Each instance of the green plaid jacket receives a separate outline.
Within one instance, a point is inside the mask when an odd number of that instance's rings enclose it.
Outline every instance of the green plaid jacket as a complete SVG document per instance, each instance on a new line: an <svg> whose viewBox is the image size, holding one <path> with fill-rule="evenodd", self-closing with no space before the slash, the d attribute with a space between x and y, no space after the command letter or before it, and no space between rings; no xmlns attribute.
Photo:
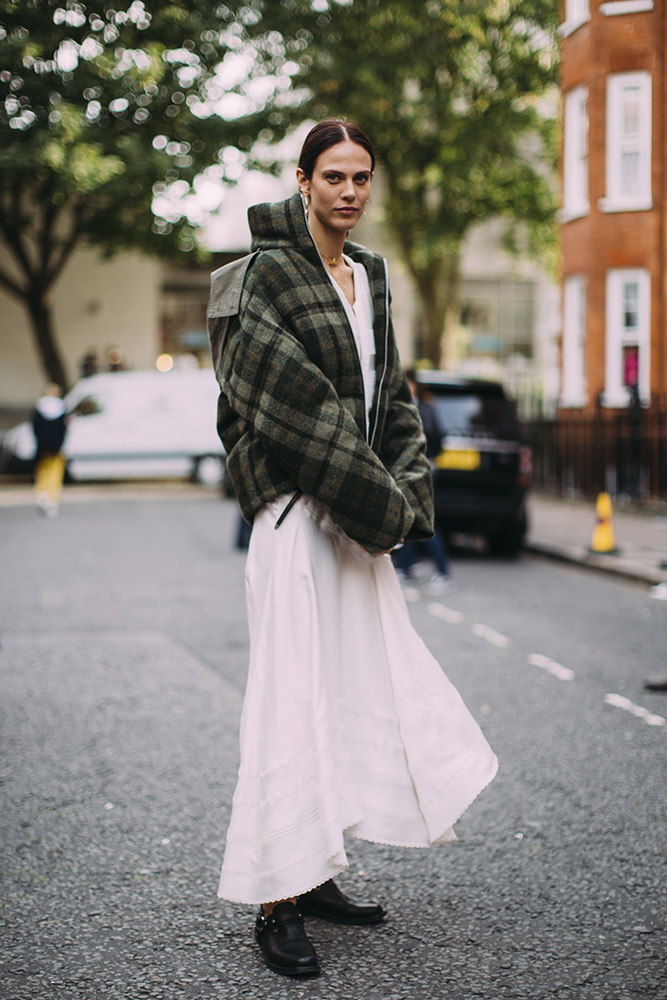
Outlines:
<svg viewBox="0 0 667 1000"><path fill-rule="evenodd" d="M433 534L432 478L420 419L399 361L389 311L389 296L384 258L349 242L344 251L367 269L373 304L377 371L375 396L367 433L361 369L355 342L342 304L329 279L308 228L299 194L284 202L258 205L248 210L254 253L212 273L208 321L213 360L219 385L218 428L243 515L250 522L263 504L296 491L315 498L350 537L374 555L389 549L405 538L424 539Z"/></svg>

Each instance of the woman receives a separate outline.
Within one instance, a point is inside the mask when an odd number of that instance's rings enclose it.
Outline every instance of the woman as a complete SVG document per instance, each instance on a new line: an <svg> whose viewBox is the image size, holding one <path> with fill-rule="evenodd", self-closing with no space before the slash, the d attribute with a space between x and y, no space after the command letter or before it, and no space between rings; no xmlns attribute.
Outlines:
<svg viewBox="0 0 667 1000"><path fill-rule="evenodd" d="M457 693L411 627L389 552L406 539L429 539L433 530L432 484L421 425L398 358L390 317L386 264L381 257L345 240L368 202L374 164L372 145L362 132L348 123L327 120L314 127L304 143L297 171L299 193L282 203L255 206L248 211L255 253L213 274L208 326L220 392L218 425L243 514L253 527L245 574L251 643L249 675L241 722L241 759L218 895L234 901L261 904L254 931L268 967L287 976L318 973L320 964L303 926L303 914L345 923L368 924L384 919L380 905L353 903L331 881L347 867L343 833L393 845L424 846L453 839L452 825L496 772L496 758Z"/></svg>
<svg viewBox="0 0 667 1000"><path fill-rule="evenodd" d="M405 372L412 398L418 410L426 440L426 454L433 469L433 462L442 449L443 430L439 425L432 395L418 382L415 370L409 367ZM437 525L434 525L433 537L422 545L433 562L436 571L428 583L427 592L432 596L440 595L447 589L450 583L449 559L445 540ZM406 582L412 579L412 570L419 557L419 546L415 543L409 542L396 551L392 557L400 579Z"/></svg>

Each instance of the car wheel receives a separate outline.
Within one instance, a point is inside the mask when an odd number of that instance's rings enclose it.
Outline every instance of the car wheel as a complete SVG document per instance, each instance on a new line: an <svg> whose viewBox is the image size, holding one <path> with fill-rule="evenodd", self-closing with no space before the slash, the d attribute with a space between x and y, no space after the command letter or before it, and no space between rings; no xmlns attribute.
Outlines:
<svg viewBox="0 0 667 1000"><path fill-rule="evenodd" d="M223 481L225 472L225 461L222 456L214 455L204 455L199 457L195 460L192 477L194 481L201 485L209 487L220 487Z"/></svg>
<svg viewBox="0 0 667 1000"><path fill-rule="evenodd" d="M523 545L527 529L527 519L524 512L519 518L509 523L488 537L488 547L492 554L508 558L516 558Z"/></svg>

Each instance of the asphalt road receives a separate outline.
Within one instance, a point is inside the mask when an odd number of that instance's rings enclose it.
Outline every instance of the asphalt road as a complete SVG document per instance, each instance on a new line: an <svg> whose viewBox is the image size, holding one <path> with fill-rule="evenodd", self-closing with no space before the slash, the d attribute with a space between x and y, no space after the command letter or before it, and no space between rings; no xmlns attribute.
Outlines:
<svg viewBox="0 0 667 1000"><path fill-rule="evenodd" d="M30 506L0 508L3 856L1 996L7 1000L91 998L252 998L512 1000L655 1000L666 997L667 696L642 691L644 676L666 672L667 604L651 599L648 588L530 557L508 564L473 553L454 555L452 590L434 599L420 586L407 592L413 621L481 723L500 760L500 774L459 823L457 843L429 851L403 850L349 841L351 868L339 881L351 894L381 899L391 916L381 928L336 928L315 920L308 925L325 971L319 979L299 984L266 971L251 934L253 909L217 901L215 892L237 762L237 732L247 654L242 555L232 549L235 508L204 492L156 493L137 499L96 499L64 505L57 521L39 518Z"/></svg>

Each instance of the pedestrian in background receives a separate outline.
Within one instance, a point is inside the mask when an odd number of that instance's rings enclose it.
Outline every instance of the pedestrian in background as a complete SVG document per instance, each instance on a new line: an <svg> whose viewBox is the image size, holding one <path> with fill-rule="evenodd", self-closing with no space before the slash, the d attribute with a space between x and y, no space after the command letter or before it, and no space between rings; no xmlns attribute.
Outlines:
<svg viewBox="0 0 667 1000"><path fill-rule="evenodd" d="M89 377L98 373L99 367L96 350L90 348L83 356L80 362L80 374L81 378Z"/></svg>
<svg viewBox="0 0 667 1000"><path fill-rule="evenodd" d="M120 372L128 370L129 366L123 353L118 347L111 347L107 349L106 358L106 370L109 372Z"/></svg>
<svg viewBox="0 0 667 1000"><path fill-rule="evenodd" d="M67 416L64 402L61 397L60 387L53 382L46 386L42 396L36 402L32 417L32 424L36 442L35 490L38 508L48 516L53 517L57 515L62 488L66 461L62 450L67 430Z"/></svg>
<svg viewBox="0 0 667 1000"><path fill-rule="evenodd" d="M422 428L398 356L390 316L386 261L346 238L368 203L375 158L368 138L351 124L330 120L316 125L305 140L296 174L300 191L285 202L253 206L248 213L255 254L220 269L212 277L209 326L214 364L221 389L218 424L241 509L253 528L245 571L251 644L249 673L241 720L241 758L218 894L235 902L260 904L254 933L268 967L285 975L319 973L318 957L304 929L304 915L345 924L375 924L385 917L382 905L352 902L332 880L348 867L343 834L392 845L422 847L454 839L453 824L496 773L496 758L458 694L412 627L389 553L403 539L427 539L433 531L432 481Z"/></svg>
<svg viewBox="0 0 667 1000"><path fill-rule="evenodd" d="M427 589L434 596L448 589L451 579L449 558L444 537L435 521L433 537L423 542L414 542L408 541L394 552L393 559L401 582L409 581L412 577L413 566L419 561L419 549L424 547L436 570L428 582ZM443 430L440 425L432 398L417 381L415 369L406 369L406 376L412 397L419 412L426 440L426 454L433 471L435 459L442 449Z"/></svg>

